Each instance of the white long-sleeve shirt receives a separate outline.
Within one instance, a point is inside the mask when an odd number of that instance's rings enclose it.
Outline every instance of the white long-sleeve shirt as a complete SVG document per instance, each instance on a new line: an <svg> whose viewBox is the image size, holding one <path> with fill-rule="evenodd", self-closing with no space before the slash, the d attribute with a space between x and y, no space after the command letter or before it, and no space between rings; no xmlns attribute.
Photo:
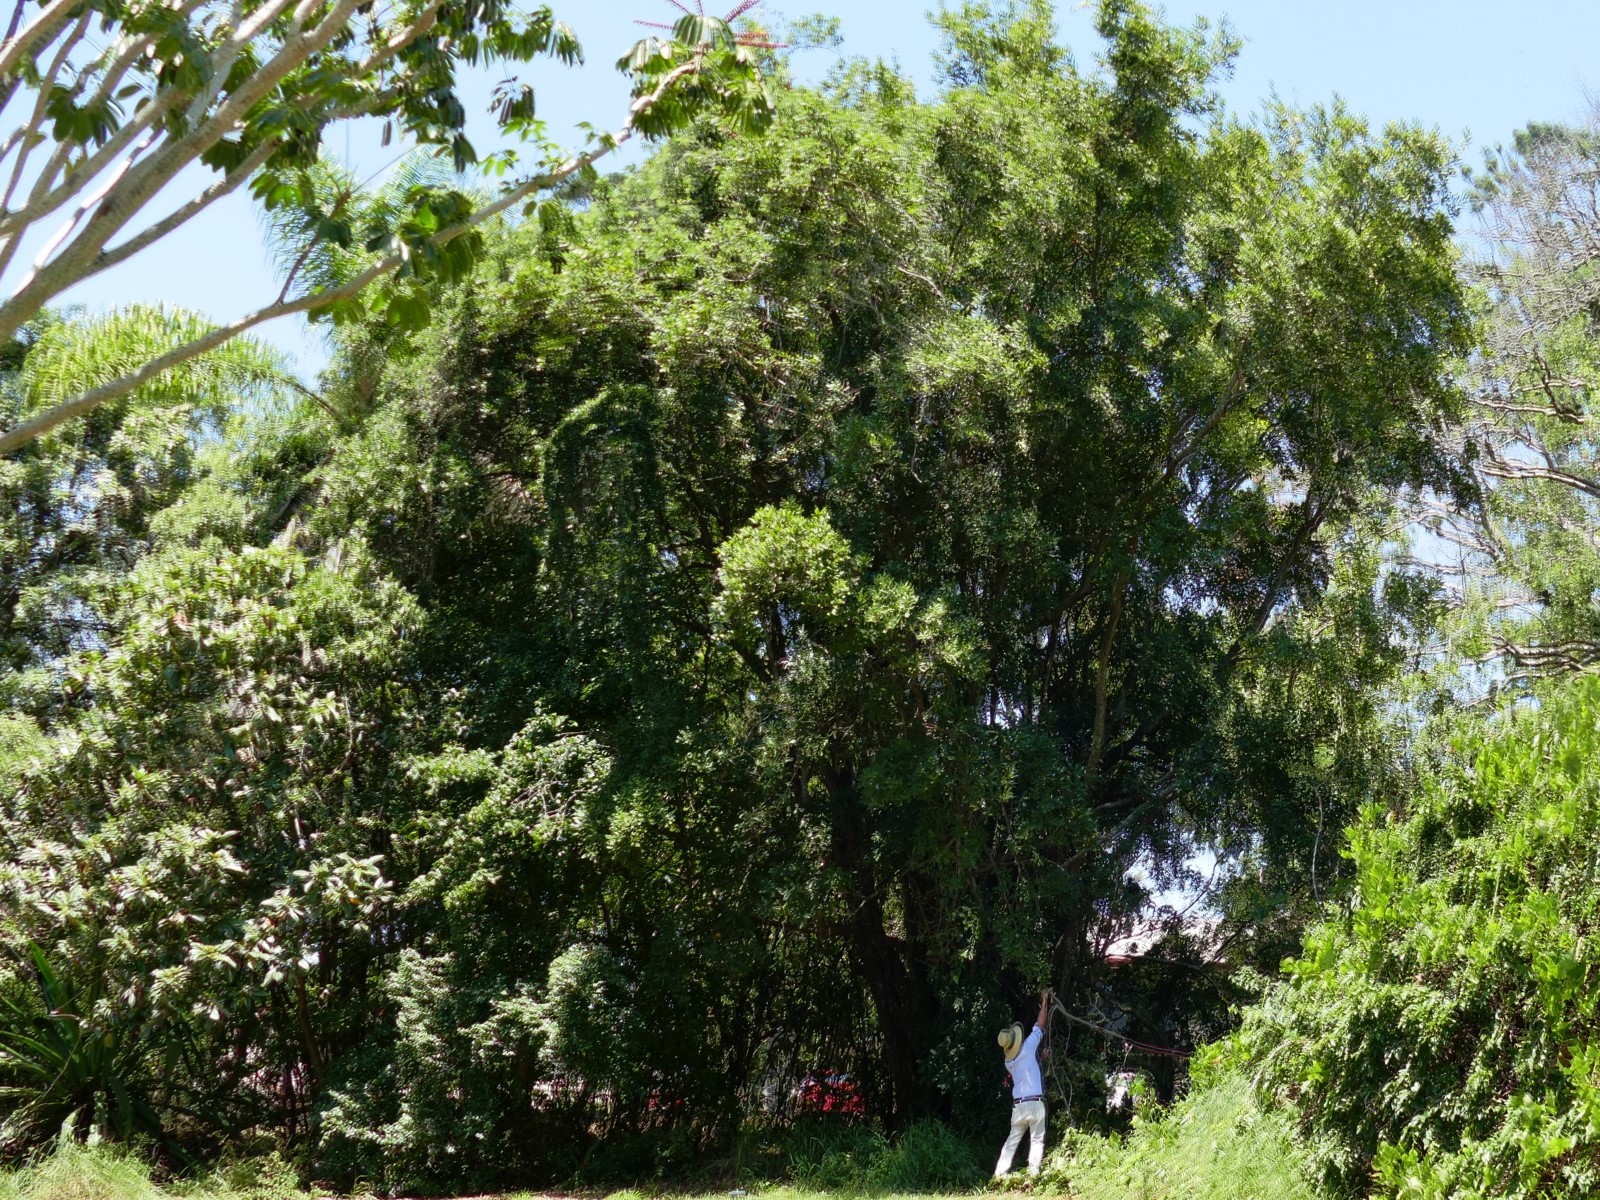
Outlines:
<svg viewBox="0 0 1600 1200"><path fill-rule="evenodd" d="M1013 1099L1043 1095L1041 1068L1036 1055L1043 1038L1043 1030L1036 1024L1025 1039L1016 1056L1007 1064L1012 1078Z"/></svg>

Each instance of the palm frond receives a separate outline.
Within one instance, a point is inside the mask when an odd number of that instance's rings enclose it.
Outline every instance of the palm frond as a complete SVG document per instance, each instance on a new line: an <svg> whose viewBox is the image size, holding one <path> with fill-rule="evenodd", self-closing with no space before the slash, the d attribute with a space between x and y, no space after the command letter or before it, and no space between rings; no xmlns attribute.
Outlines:
<svg viewBox="0 0 1600 1200"><path fill-rule="evenodd" d="M20 384L29 411L42 411L78 393L115 378L177 346L207 334L215 325L197 313L163 306L134 305L91 319L58 322L45 329L21 366ZM282 353L251 338L239 338L153 379L134 392L129 403L135 408L186 403L199 413L218 418L243 405L261 402L297 385Z"/></svg>

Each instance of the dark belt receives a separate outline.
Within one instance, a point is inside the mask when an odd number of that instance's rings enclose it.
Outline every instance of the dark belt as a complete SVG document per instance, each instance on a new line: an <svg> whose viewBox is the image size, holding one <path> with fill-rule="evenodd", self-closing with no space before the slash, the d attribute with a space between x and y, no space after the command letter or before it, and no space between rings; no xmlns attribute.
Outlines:
<svg viewBox="0 0 1600 1200"><path fill-rule="evenodd" d="M1014 1105L1036 1101L1041 1101L1045 1098L1042 1094L1019 1097L1014 1098Z"/></svg>

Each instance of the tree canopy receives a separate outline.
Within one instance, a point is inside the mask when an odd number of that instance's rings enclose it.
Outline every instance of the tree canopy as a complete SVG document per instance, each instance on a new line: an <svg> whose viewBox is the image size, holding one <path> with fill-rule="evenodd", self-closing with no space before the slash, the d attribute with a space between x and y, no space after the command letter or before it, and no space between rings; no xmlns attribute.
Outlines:
<svg viewBox="0 0 1600 1200"><path fill-rule="evenodd" d="M702 121L550 221L486 225L484 251L428 297L433 320L413 330L352 313L322 391L304 395L243 349L182 388L186 406L138 395L28 448L14 486L39 500L5 519L7 589L19 599L7 681L0 830L17 853L0 871L1 998L61 1044L52 1060L0 1031L0 1071L28 1097L1 1134L11 1150L35 1144L62 1114L127 1108L122 1124L188 1149L266 1127L292 1144L317 1177L407 1188L498 1187L591 1164L592 1137L658 1164L726 1141L750 1114L793 1115L805 1076L850 1073L866 1111L892 1129L929 1115L973 1123L998 1097L992 1035L1018 997L1048 983L1078 1008L1114 1012L1124 1033L1186 1048L1225 1030L1233 991L1204 962L1275 964L1347 871L1335 833L1401 785L1384 697L1438 601L1432 582L1383 558L1393 509L1408 494L1472 501L1477 486L1457 433L1468 398L1451 366L1472 350L1472 309L1453 246L1450 147L1416 126L1376 130L1341 106L1230 116L1213 89L1238 49L1227 30L1172 28L1130 0L1098 5L1102 55L1080 67L1038 1L943 15L945 88L926 101L887 65L846 62L821 89L783 88L774 127L757 138ZM1198 852L1218 856L1217 929L1202 939L1152 894L1195 876ZM13 352L15 396L55 378L46 352L71 322L34 331ZM1152 920L1166 940L1151 961L1112 971L1108 947ZM1105 1074L1089 1045L1063 1063L1081 1109L1097 1104ZM50 559L86 496L96 519L75 575ZM210 380L259 389L256 402L210 407ZM58 1026L65 1013L113 1052L90 1057Z"/></svg>
<svg viewBox="0 0 1600 1200"><path fill-rule="evenodd" d="M1442 633L1450 664L1465 663L1458 681L1474 696L1495 690L1525 696L1544 678L1585 669L1597 662L1595 508L1600 493L1593 435L1594 330L1597 294L1591 260L1596 221L1596 138L1593 118L1580 125L1534 124L1518 133L1510 146L1495 148L1473 180L1472 200L1478 215L1467 273L1479 293L1481 341L1461 374L1472 395L1471 417L1459 434L1480 480L1483 505L1460 511L1434 497L1422 515L1434 538L1435 569L1449 577L1456 611Z"/></svg>

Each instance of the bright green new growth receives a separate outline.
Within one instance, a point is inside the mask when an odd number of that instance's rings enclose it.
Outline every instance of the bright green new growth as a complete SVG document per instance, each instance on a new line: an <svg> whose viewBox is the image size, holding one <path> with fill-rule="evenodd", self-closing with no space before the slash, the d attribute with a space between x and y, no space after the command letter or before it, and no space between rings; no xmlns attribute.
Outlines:
<svg viewBox="0 0 1600 1200"><path fill-rule="evenodd" d="M1072 1133L1050 1157L1045 1172L1045 1187L1078 1200L1318 1200L1320 1194L1309 1181L1309 1157L1297 1140L1290 1115L1263 1107L1243 1074L1230 1071L1152 1119L1139 1119L1126 1139Z"/></svg>
<svg viewBox="0 0 1600 1200"><path fill-rule="evenodd" d="M1385 1194L1417 1200L1584 1197L1600 1188L1600 993L1592 968L1600 892L1600 679L1586 677L1543 693L1537 706L1507 713L1457 736L1444 750L1434 775L1404 812L1370 810L1350 835L1358 886L1348 915L1332 919L1308 939L1303 956L1287 965L1292 979L1247 1018L1241 1044L1266 1090L1300 1114L1316 1138L1318 1166L1329 1182L1360 1189L1374 1169Z"/></svg>

